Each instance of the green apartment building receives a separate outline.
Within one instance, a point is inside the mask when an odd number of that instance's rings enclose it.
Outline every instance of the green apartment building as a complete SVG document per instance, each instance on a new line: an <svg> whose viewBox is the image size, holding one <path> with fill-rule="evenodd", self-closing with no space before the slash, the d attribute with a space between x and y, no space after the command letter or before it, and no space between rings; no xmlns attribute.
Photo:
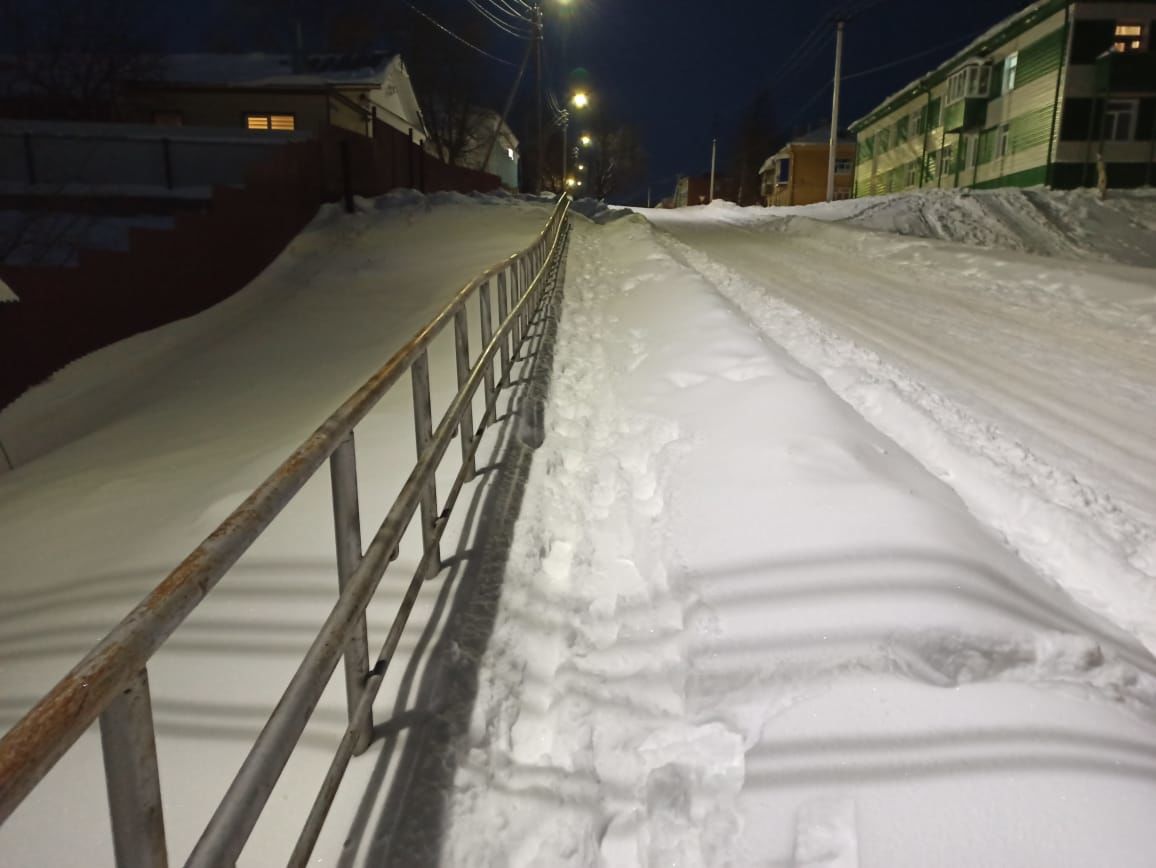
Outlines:
<svg viewBox="0 0 1156 868"><path fill-rule="evenodd" d="M914 82L850 126L858 139L854 195L861 196L932 187L991 187L1047 185L1058 189L1097 185L1098 157L1102 156L1110 187L1132 187L1156 184L1156 57L1151 34L1156 21L1156 2L1108 2L1104 0L1039 0L991 29L938 68Z"/></svg>

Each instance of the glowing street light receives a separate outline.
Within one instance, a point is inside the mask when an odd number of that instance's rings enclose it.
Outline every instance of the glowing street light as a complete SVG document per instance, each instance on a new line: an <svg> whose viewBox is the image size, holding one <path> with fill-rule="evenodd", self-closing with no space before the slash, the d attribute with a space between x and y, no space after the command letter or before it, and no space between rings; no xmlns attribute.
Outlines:
<svg viewBox="0 0 1156 868"><path fill-rule="evenodd" d="M579 91L572 96L571 101L575 108L581 109L589 106L590 100L589 95L583 91Z"/></svg>
<svg viewBox="0 0 1156 868"><path fill-rule="evenodd" d="M579 185L579 182L573 177L568 177L565 182L567 187L571 187L572 188Z"/></svg>
<svg viewBox="0 0 1156 868"><path fill-rule="evenodd" d="M579 171L585 171L586 167L582 164L579 164L577 167Z"/></svg>
<svg viewBox="0 0 1156 868"><path fill-rule="evenodd" d="M583 147L590 147L593 142L592 137L588 134L583 134L580 138L580 142Z"/></svg>

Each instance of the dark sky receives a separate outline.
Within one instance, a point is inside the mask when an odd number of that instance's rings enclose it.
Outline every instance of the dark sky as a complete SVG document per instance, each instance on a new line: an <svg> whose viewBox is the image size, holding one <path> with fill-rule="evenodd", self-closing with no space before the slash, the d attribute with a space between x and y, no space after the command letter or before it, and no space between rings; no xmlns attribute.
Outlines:
<svg viewBox="0 0 1156 868"><path fill-rule="evenodd" d="M786 75L776 78L776 71L843 0L581 0L572 1L583 6L569 24L568 62L588 68L593 85L620 112L642 124L651 158L651 176L657 193L668 194L675 174L707 170L715 115L723 138L734 128L743 109L762 86L770 88L777 120L784 130L813 127L829 118L834 54L833 26L825 39ZM881 100L942 61L994 23L1028 5L1027 0L884 0L872 11L846 24L844 75L921 55L894 67L845 82L841 114L842 125L863 115Z"/></svg>
<svg viewBox="0 0 1156 868"><path fill-rule="evenodd" d="M712 136L717 129L721 144L720 166L729 166L728 146L743 110L760 89L769 88L778 125L783 131L800 131L824 123L830 112L830 86L834 49L833 27L822 27L823 39L784 74L779 74L785 62L831 13L846 6L849 0L568 0L545 0L547 56L554 91L564 93L573 69L586 69L592 92L601 107L640 126L650 158L650 176L656 196L669 195L676 174L707 171ZM844 64L845 76L897 62L894 67L845 81L841 125L862 116L882 99L951 55L982 30L1028 5L1028 0L873 0L874 8L847 23ZM231 0L167 0L164 6L174 49L195 50L198 33L203 32L207 6L228 10ZM522 43L496 32L491 50L514 61L520 58ZM511 68L491 63L497 92L514 77ZM465 4L467 0L412 0L414 5L435 13L447 3Z"/></svg>

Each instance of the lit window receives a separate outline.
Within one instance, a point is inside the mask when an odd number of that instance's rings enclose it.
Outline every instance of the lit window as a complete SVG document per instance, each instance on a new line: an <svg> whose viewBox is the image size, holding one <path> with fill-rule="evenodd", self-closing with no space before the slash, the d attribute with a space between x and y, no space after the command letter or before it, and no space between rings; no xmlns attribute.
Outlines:
<svg viewBox="0 0 1156 868"><path fill-rule="evenodd" d="M294 115L282 114L249 113L245 115L246 128L252 130L295 131L295 119Z"/></svg>
<svg viewBox="0 0 1156 868"><path fill-rule="evenodd" d="M513 148L507 148L507 153L510 160L516 160L516 156L515 152Z"/></svg>
<svg viewBox="0 0 1156 868"><path fill-rule="evenodd" d="M1123 53L1143 50L1144 36L1144 28L1142 24L1136 23L1122 23L1115 26L1115 41L1113 47L1116 52Z"/></svg>
<svg viewBox="0 0 1156 868"><path fill-rule="evenodd" d="M1134 139L1138 100L1114 100L1107 103L1104 119L1104 139L1110 141L1130 141Z"/></svg>
<svg viewBox="0 0 1156 868"><path fill-rule="evenodd" d="M836 174L850 174L853 170L853 162L849 159L836 159L835 166L835 170Z"/></svg>
<svg viewBox="0 0 1156 868"><path fill-rule="evenodd" d="M1018 65L1018 53L1013 53L1006 58L1003 71L1002 93L1007 93L1014 89L1016 80L1016 73Z"/></svg>

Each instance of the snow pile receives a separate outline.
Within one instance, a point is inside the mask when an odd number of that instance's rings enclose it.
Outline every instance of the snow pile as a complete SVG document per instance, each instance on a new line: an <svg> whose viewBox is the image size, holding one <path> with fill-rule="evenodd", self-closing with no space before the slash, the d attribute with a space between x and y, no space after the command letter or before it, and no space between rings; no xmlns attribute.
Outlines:
<svg viewBox="0 0 1156 868"><path fill-rule="evenodd" d="M7 302L12 302L19 301L18 297L4 281L1 277L0 279L0 303Z"/></svg>
<svg viewBox="0 0 1156 868"><path fill-rule="evenodd" d="M580 223L574 242L543 445L536 456L515 536L498 621L481 670L481 689L458 774L443 862L457 866L612 865L972 866L978 861L1023 866L1144 865L1156 790L1156 660L1129 635L1085 611L1038 576L973 519L956 496L747 321L684 254L635 217L602 228Z"/></svg>
<svg viewBox="0 0 1156 868"><path fill-rule="evenodd" d="M752 227L779 224L784 218L839 222L855 227L908 236L950 241L982 247L1085 260L1093 260L1151 267L1156 266L1156 190L1112 191L1103 202L1092 190L1057 191L1009 188L994 190L924 190L804 206L769 208L740 208L730 203L715 202L709 207L712 216L733 224ZM684 217L694 220L700 208L683 209Z"/></svg>

